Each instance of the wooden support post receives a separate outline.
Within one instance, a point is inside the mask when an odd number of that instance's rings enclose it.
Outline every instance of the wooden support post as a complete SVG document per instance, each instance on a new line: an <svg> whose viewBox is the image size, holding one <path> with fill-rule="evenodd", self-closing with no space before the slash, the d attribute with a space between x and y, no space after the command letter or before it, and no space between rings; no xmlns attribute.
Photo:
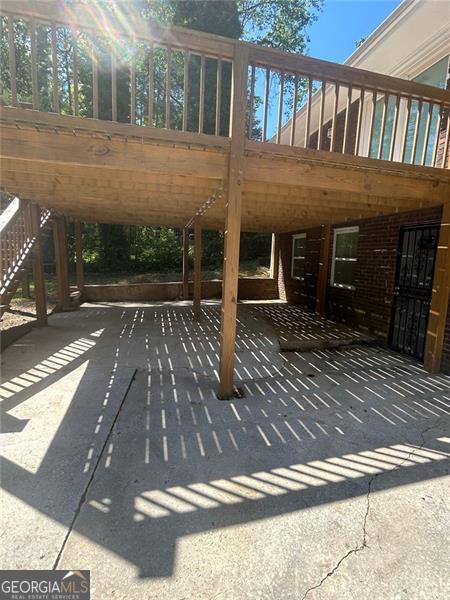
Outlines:
<svg viewBox="0 0 450 600"><path fill-rule="evenodd" d="M195 321L199 321L201 316L201 224L200 217L196 216L194 219L194 279L193 302L193 318Z"/></svg>
<svg viewBox="0 0 450 600"><path fill-rule="evenodd" d="M82 233L81 224L78 220L74 225L75 233L75 248L76 270L76 276L77 288L82 294L84 289L84 270L82 250L83 249L82 242Z"/></svg>
<svg viewBox="0 0 450 600"><path fill-rule="evenodd" d="M231 143L229 161L225 231L222 296L221 337L218 398L225 399L232 397L233 393L233 380L235 356L236 322L239 266L239 256L242 204L243 161L245 137L245 120L248 68L248 49L244 46L236 45L233 66L231 125L230 130Z"/></svg>
<svg viewBox="0 0 450 600"><path fill-rule="evenodd" d="M29 299L31 298L30 291L30 274L29 270L27 266L25 266L24 269L22 276L21 291L22 298L26 298Z"/></svg>
<svg viewBox="0 0 450 600"><path fill-rule="evenodd" d="M270 270L270 278L278 280L279 268L279 236L273 232L272 237L271 249Z"/></svg>
<svg viewBox="0 0 450 600"><path fill-rule="evenodd" d="M33 257L32 261L33 269L34 288L36 311L36 323L39 327L48 325L45 280L42 241L40 227L40 208L36 205L31 205L30 216L31 214L31 231L36 240L33 250Z"/></svg>
<svg viewBox="0 0 450 600"><path fill-rule="evenodd" d="M447 202L443 208L438 247L436 258L431 302L425 349L424 365L426 370L431 373L438 373L440 370L450 295L450 202Z"/></svg>
<svg viewBox="0 0 450 600"><path fill-rule="evenodd" d="M328 283L329 262L330 254L330 243L331 229L330 225L322 225L320 253L319 269L317 285L316 300L316 314L326 318L326 307Z"/></svg>
<svg viewBox="0 0 450 600"><path fill-rule="evenodd" d="M57 310L64 310L70 308L70 293L68 273L68 259L65 221L64 217L58 216L55 221L53 228L54 244L54 249L56 268L58 296Z"/></svg>
<svg viewBox="0 0 450 600"><path fill-rule="evenodd" d="M188 301L189 297L189 228L184 226L183 231L183 299Z"/></svg>

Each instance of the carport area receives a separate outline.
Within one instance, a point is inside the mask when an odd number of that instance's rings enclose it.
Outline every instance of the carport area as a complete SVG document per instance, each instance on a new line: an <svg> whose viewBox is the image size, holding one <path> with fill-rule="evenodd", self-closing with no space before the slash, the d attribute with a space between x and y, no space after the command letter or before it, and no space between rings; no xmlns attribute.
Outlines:
<svg viewBox="0 0 450 600"><path fill-rule="evenodd" d="M92 598L227 598L448 598L449 530L450 376L427 374L420 364L363 340L350 331L278 302L239 304L235 380L243 395L226 402L217 400L220 303L205 301L200 322L192 322L190 303L84 304L78 312L51 315L48 329L35 329L6 350L3 357L2 414L2 546L16 550L2 556L2 568L91 569ZM295 322L303 320L300 329L310 339L346 338L343 347L280 352L280 342L296 339Z"/></svg>

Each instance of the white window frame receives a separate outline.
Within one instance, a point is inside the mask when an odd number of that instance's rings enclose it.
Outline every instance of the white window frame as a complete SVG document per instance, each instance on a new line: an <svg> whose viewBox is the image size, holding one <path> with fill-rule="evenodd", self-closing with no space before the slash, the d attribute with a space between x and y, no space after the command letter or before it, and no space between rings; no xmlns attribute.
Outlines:
<svg viewBox="0 0 450 600"><path fill-rule="evenodd" d="M332 259L332 263L330 283L331 286L342 289L354 290L356 289L354 285L340 284L335 282L334 278L335 274L336 250L336 246L337 236L341 234L354 233L359 234L359 226L352 226L339 228L334 229L333 248ZM350 262L357 262L357 258L350 258L346 259L338 259L338 260Z"/></svg>
<svg viewBox="0 0 450 600"><path fill-rule="evenodd" d="M291 278L293 279L300 280L304 281L305 277L294 276L294 260L298 260L300 257L294 257L295 241L297 239L304 239L306 240L307 235L306 233L302 233L300 234L296 234L292 236L292 240L291 261ZM306 246L305 248L305 256L303 257L303 261L306 262Z"/></svg>

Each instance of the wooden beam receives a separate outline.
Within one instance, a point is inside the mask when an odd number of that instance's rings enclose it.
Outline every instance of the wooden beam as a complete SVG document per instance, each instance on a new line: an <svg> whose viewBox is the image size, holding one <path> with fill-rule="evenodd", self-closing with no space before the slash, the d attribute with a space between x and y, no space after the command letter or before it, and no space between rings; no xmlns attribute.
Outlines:
<svg viewBox="0 0 450 600"><path fill-rule="evenodd" d="M444 204L435 267L433 283L432 295L427 332L424 362L425 369L431 373L438 373L440 370L450 295L450 202Z"/></svg>
<svg viewBox="0 0 450 600"><path fill-rule="evenodd" d="M271 252L270 267L270 278L278 280L279 266L279 236L272 232Z"/></svg>
<svg viewBox="0 0 450 600"><path fill-rule="evenodd" d="M30 289L30 274L29 269L25 265L24 270L22 276L21 290L21 294L22 298L26 298L29 299L31 298Z"/></svg>
<svg viewBox="0 0 450 600"><path fill-rule="evenodd" d="M47 313L47 309L44 268L43 255L43 248L40 227L40 209L38 205L33 204L30 208L31 212L31 225L33 236L36 240L34 245L32 262L33 270L34 289L36 310L36 324L39 326L45 326L48 324Z"/></svg>
<svg viewBox="0 0 450 600"><path fill-rule="evenodd" d="M224 399L232 397L233 393L233 380L235 356L236 322L239 266L239 255L242 205L243 161L245 141L245 119L248 71L248 49L244 46L236 46L233 68L231 123L231 145L230 150L228 180L224 251L222 298L220 363L219 368L219 398Z"/></svg>
<svg viewBox="0 0 450 600"><path fill-rule="evenodd" d="M64 310L70 307L70 292L68 274L68 263L67 246L65 220L64 217L58 216L55 220L53 228L54 249L56 268L58 297L57 308L59 310Z"/></svg>
<svg viewBox="0 0 450 600"><path fill-rule="evenodd" d="M75 234L75 249L76 269L76 273L77 289L81 292L83 292L84 286L84 271L83 256L82 252L83 248L82 241L82 230L80 221L76 221L74 224Z"/></svg>
<svg viewBox="0 0 450 600"><path fill-rule="evenodd" d="M189 230L186 226L183 229L183 299L188 301L189 297Z"/></svg>
<svg viewBox="0 0 450 600"><path fill-rule="evenodd" d="M194 217L194 279L193 302L193 317L194 321L199 321L201 317L201 240L201 220L199 216Z"/></svg>
<svg viewBox="0 0 450 600"><path fill-rule="evenodd" d="M326 318L326 303L327 299L328 277L330 253L330 246L331 228L329 224L322 226L320 251L319 268L316 298L316 314Z"/></svg>

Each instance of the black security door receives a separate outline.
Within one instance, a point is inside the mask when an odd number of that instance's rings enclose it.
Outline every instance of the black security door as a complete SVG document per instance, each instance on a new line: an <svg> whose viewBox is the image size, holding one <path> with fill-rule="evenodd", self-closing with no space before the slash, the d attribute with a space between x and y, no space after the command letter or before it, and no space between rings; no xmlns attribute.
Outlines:
<svg viewBox="0 0 450 600"><path fill-rule="evenodd" d="M400 231L399 250L394 294L393 313L391 321L390 346L394 349L422 360L424 356L426 333L431 299L435 260L439 233L439 225L418 227L405 227Z"/></svg>

